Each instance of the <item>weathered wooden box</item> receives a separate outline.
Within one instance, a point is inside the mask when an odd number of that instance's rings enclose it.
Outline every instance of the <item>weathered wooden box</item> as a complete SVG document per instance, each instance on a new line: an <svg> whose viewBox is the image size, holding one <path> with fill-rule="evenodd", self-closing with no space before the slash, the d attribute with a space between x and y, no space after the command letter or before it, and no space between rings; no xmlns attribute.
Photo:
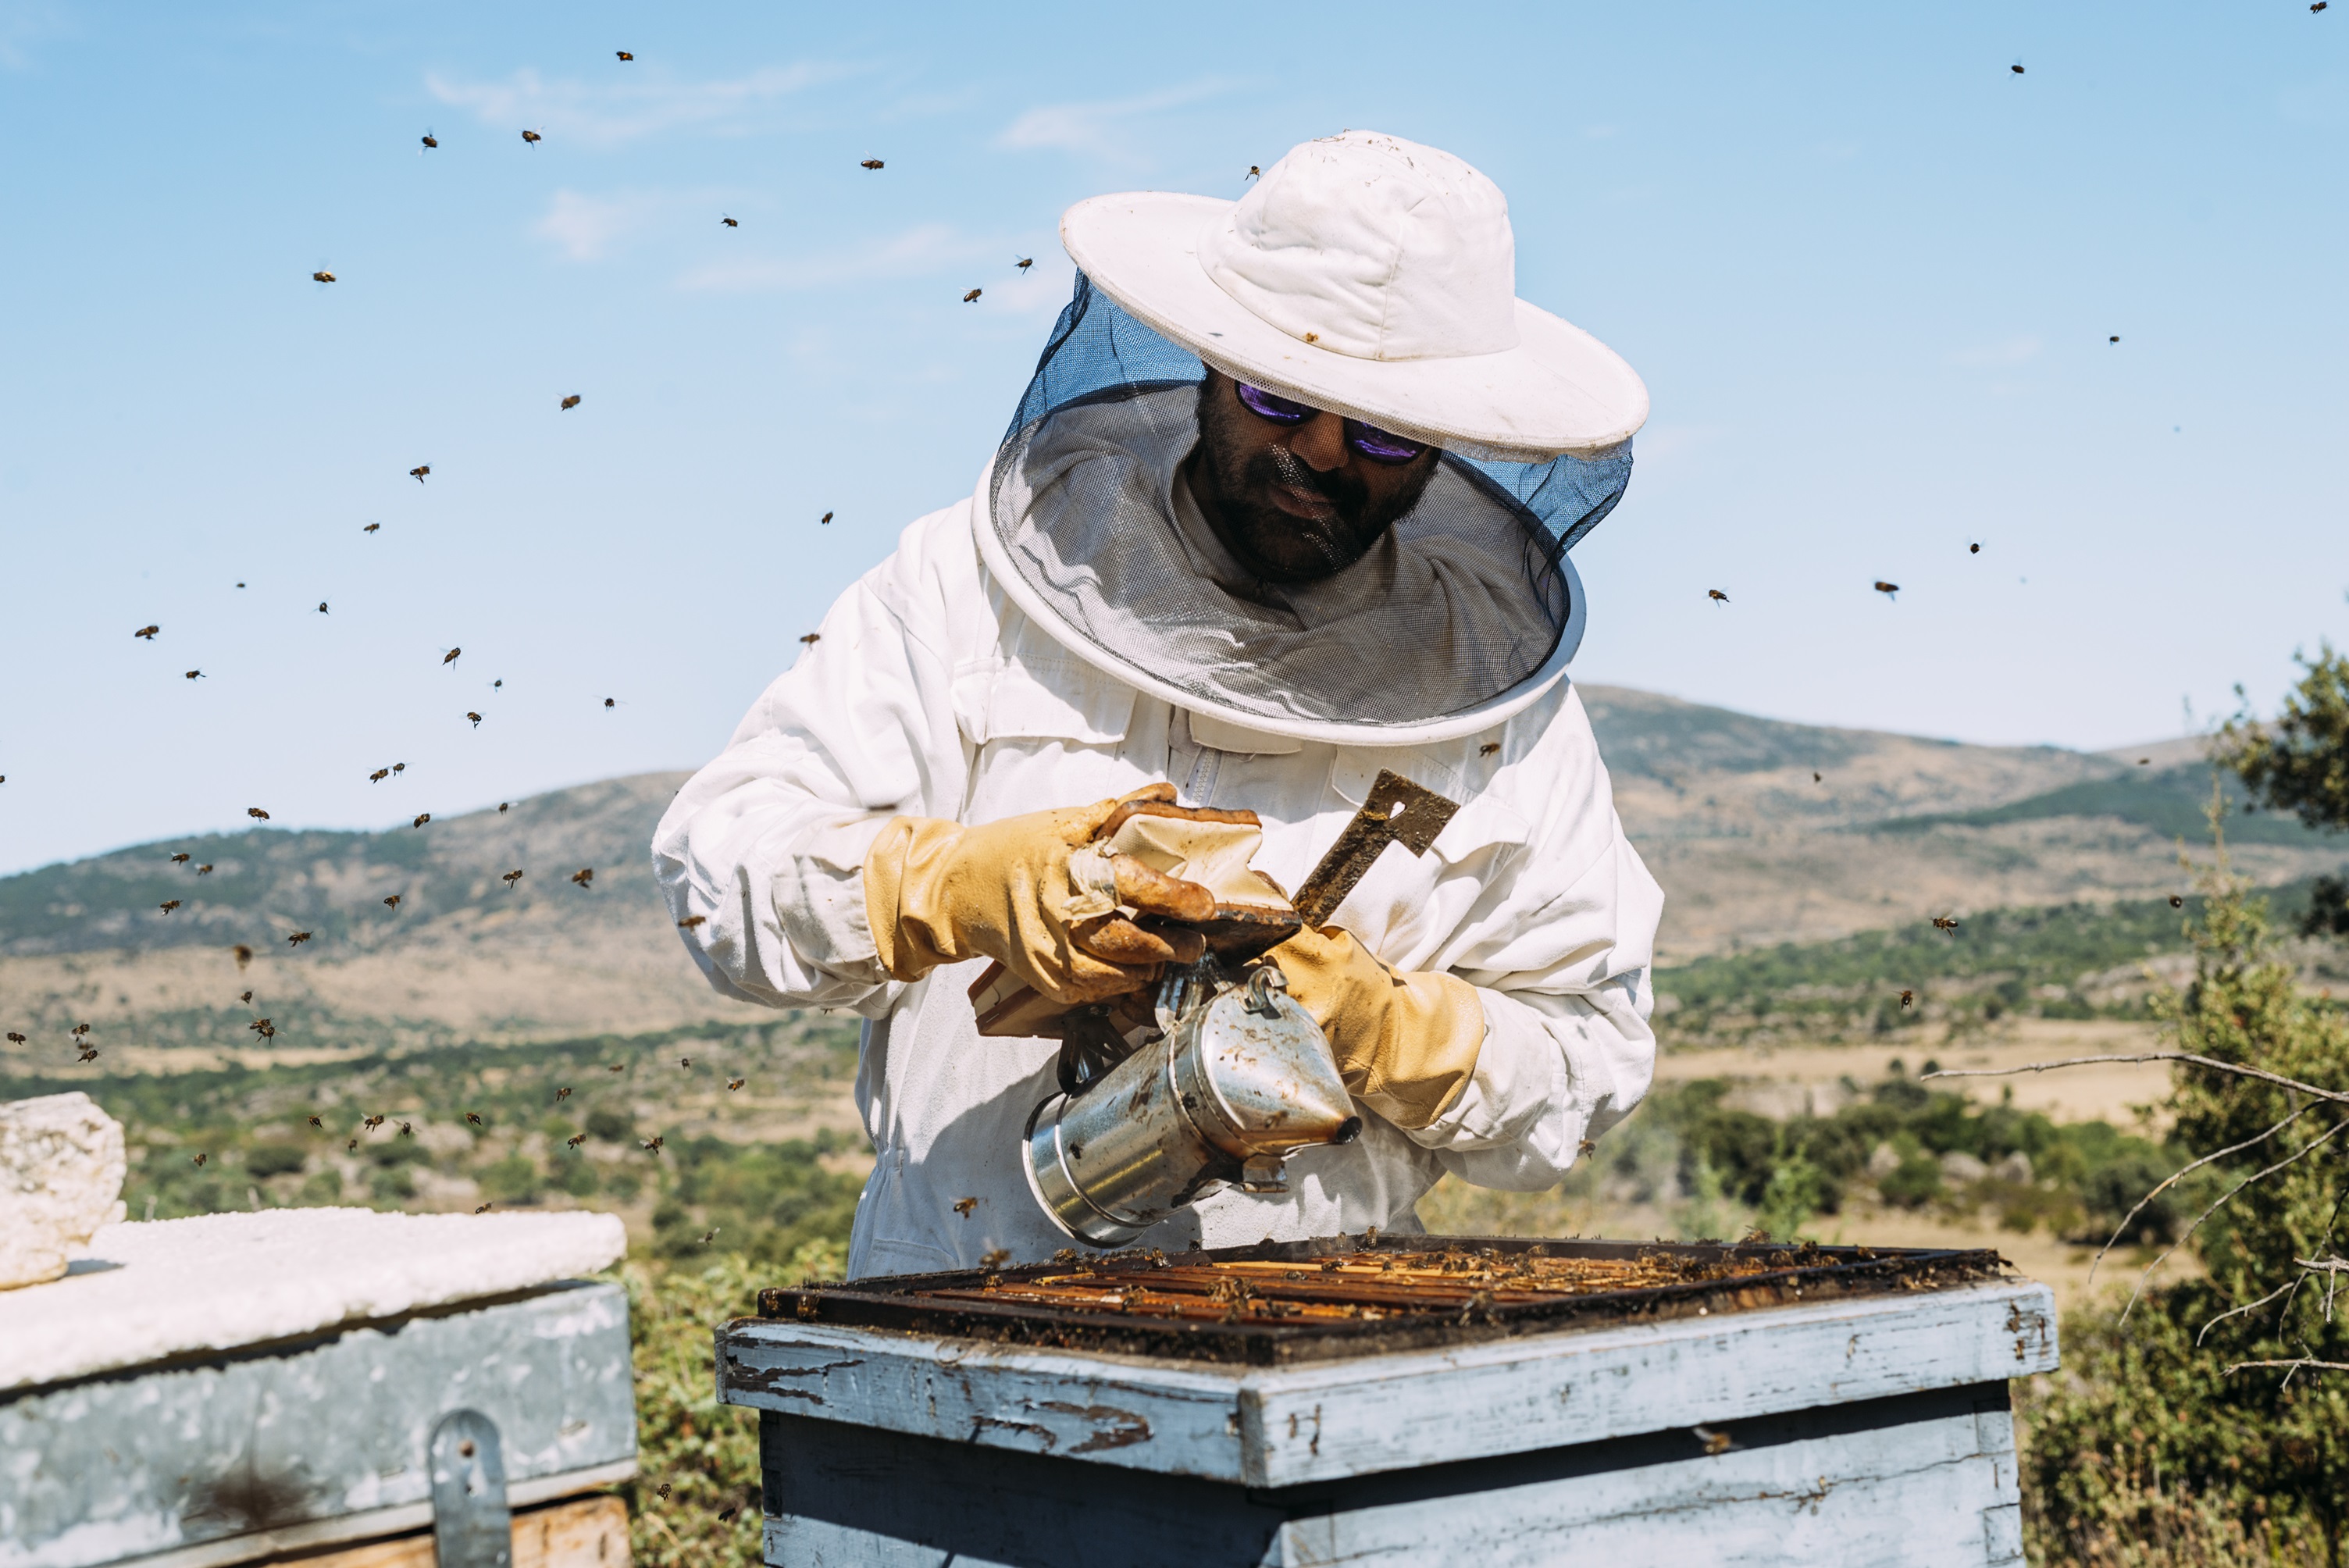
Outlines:
<svg viewBox="0 0 2349 1568"><path fill-rule="evenodd" d="M2056 1365L2052 1293L2006 1274L1992 1254L1393 1238L1373 1245L1317 1243L762 1293L761 1314L718 1331L719 1397L761 1410L767 1562L777 1564L1000 1565L1651 1563L1987 1564L2022 1562L2008 1379Z"/></svg>
<svg viewBox="0 0 2349 1568"><path fill-rule="evenodd" d="M429 1447L438 1424L460 1409L486 1418L503 1471L503 1506L517 1511L595 1491L635 1472L635 1436L626 1299L620 1286L564 1278L607 1264L625 1244L617 1220L591 1215L410 1216L320 1209L112 1226L66 1279L0 1295L0 1568L217 1568L358 1541L387 1542L367 1559L376 1568L431 1562L436 1501ZM611 1500L512 1535L521 1557L626 1566L625 1512Z"/></svg>

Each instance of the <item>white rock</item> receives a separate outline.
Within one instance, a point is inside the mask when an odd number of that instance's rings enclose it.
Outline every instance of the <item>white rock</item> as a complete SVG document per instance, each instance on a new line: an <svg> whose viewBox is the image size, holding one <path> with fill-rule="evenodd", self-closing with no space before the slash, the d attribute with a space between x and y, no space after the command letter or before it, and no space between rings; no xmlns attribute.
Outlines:
<svg viewBox="0 0 2349 1568"><path fill-rule="evenodd" d="M73 1092L0 1104L0 1290L53 1281L66 1274L71 1255L80 1251L101 1226L122 1221L126 1210L119 1196L127 1172L123 1129L84 1093Z"/></svg>
<svg viewBox="0 0 2349 1568"><path fill-rule="evenodd" d="M2034 1178L2033 1166L2027 1153L2019 1150L2013 1151L1995 1163L1991 1169L1991 1174L2002 1181L2026 1185L2032 1183Z"/></svg>
<svg viewBox="0 0 2349 1568"><path fill-rule="evenodd" d="M1966 1187L1982 1181L1989 1172L1989 1168L1979 1159L1964 1152L1952 1150L1940 1156L1940 1164L1943 1181L1951 1187Z"/></svg>
<svg viewBox="0 0 2349 1568"><path fill-rule="evenodd" d="M1866 1169L1870 1178L1879 1182L1893 1173L1901 1164L1900 1157L1889 1142L1879 1142L1870 1153Z"/></svg>

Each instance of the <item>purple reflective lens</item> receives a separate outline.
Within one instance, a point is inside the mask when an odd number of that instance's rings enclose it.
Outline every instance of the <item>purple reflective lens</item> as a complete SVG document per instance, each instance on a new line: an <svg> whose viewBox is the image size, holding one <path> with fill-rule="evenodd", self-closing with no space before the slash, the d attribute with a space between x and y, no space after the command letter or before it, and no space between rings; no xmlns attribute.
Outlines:
<svg viewBox="0 0 2349 1568"><path fill-rule="evenodd" d="M1299 425L1317 411L1308 406L1243 383L1236 383L1237 393L1243 404L1258 416L1286 425Z"/></svg>
<svg viewBox="0 0 2349 1568"><path fill-rule="evenodd" d="M1401 438L1364 423L1349 420L1348 425L1348 439L1356 450L1365 457L1380 462L1401 463L1412 461L1426 449L1426 444Z"/></svg>
<svg viewBox="0 0 2349 1568"><path fill-rule="evenodd" d="M1396 436L1359 420L1345 419L1346 440L1360 455L1381 463L1400 464L1415 460L1429 445ZM1236 391L1245 407L1263 418L1286 426L1299 426L1321 410L1247 384L1235 382Z"/></svg>

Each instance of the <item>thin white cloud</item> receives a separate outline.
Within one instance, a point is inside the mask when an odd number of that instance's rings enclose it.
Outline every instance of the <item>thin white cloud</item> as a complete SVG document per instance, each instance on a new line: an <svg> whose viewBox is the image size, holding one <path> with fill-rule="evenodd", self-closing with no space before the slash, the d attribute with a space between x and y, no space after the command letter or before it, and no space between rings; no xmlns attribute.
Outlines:
<svg viewBox="0 0 2349 1568"><path fill-rule="evenodd" d="M1954 351L1948 356L1949 364L1966 368L1997 368L2015 366L2028 362L2039 354L2043 346L2036 336L2018 335L1993 344L1979 346Z"/></svg>
<svg viewBox="0 0 2349 1568"><path fill-rule="evenodd" d="M544 214L533 228L536 234L555 243L574 262L595 262L679 207L687 198L636 192L597 196L564 189L555 191Z"/></svg>
<svg viewBox="0 0 2349 1568"><path fill-rule="evenodd" d="M1119 160L1131 155L1130 140L1121 128L1135 119L1195 103L1224 93L1234 84L1219 77L1205 79L1149 94L1122 99L1041 106L1024 111L997 137L997 146L1011 150L1051 149Z"/></svg>
<svg viewBox="0 0 2349 1568"><path fill-rule="evenodd" d="M592 85L575 79L546 80L535 69L523 68L502 81L465 81L428 73L426 89L442 103L472 113L485 126L511 132L531 128L550 138L603 149L677 128L733 132L745 128L765 111L810 88L853 74L854 67L823 61L761 68L731 80L682 81L659 71L630 67L614 82Z"/></svg>
<svg viewBox="0 0 2349 1568"><path fill-rule="evenodd" d="M692 269L679 276L677 286L690 291L728 292L795 291L872 278L934 275L955 264L968 268L978 257L1000 247L978 241L945 223L926 223L864 243L824 253L798 256L749 256Z"/></svg>

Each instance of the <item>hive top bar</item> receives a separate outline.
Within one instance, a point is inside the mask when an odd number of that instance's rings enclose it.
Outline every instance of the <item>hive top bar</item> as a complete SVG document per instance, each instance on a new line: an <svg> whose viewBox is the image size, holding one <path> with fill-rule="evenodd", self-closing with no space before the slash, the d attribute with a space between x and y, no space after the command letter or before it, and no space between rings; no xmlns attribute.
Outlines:
<svg viewBox="0 0 2349 1568"><path fill-rule="evenodd" d="M906 1276L760 1293L762 1316L957 1336L1034 1346L1263 1365L1331 1358L1606 1324L1720 1314L1857 1295L1934 1289L2001 1277L2005 1266L1995 1253L1743 1243L1735 1245L1401 1236L1281 1243L1187 1253L1133 1252L989 1272Z"/></svg>
<svg viewBox="0 0 2349 1568"><path fill-rule="evenodd" d="M64 1279L0 1293L0 1391L47 1384L192 1353L231 1350L362 1322L525 1290L605 1268L626 1253L625 1230L617 1216L585 1212L471 1215L412 1215L339 1208L274 1210L109 1226L99 1231Z"/></svg>

